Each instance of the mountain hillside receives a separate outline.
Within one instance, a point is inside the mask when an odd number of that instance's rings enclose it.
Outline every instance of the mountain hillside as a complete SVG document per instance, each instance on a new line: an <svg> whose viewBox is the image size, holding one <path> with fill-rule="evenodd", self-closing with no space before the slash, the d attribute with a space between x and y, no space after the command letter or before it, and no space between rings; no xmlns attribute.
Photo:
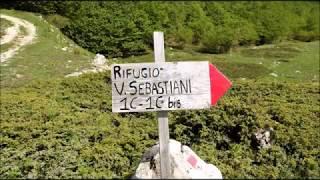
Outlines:
<svg viewBox="0 0 320 180"><path fill-rule="evenodd" d="M0 2L0 7L5 4L8 9L0 9L0 52L1 56L0 69L1 90L0 97L0 179L52 178L56 179L69 178L130 178L134 173L144 152L159 140L156 113L112 113L112 90L110 72L107 68L98 73L87 73L74 77L66 77L72 73L91 68L93 64L95 53L105 54L108 63L130 63L153 62L152 37L149 33L160 28L164 29L166 61L208 61L213 64L232 81L232 88L219 101L217 106L202 110L186 110L169 112L169 127L170 137L190 147L203 160L218 167L224 178L320 178L319 148L320 144L320 124L319 53L320 49L318 27L319 23L311 18L319 11L312 6L315 2L300 2L298 8L288 2L282 3L250 2L233 2L229 4L225 2L180 2L167 2L160 6L155 2L129 2L53 1L20 1ZM291 19L301 23L293 25L287 32L278 31L287 24L286 17L276 16L274 12L291 14ZM264 148L257 139L258 133L270 131L270 140ZM242 36L228 36L238 29L229 27L239 27L238 23L253 36L247 36L246 30ZM245 11L256 6L264 10L265 15L259 11ZM215 24L207 33L206 26L198 27L204 23ZM276 11L286 9L286 3L290 4L288 11ZM160 23L148 27L153 20ZM30 12L15 10L9 8L26 10ZM186 24L191 17L192 23ZM139 28L147 31L140 33ZM194 37L199 42L192 42ZM244 15L238 12L249 12ZM160 7L159 11L151 11Z"/></svg>
<svg viewBox="0 0 320 180"><path fill-rule="evenodd" d="M9 21L6 26L10 27L11 23L17 31L14 32L9 42L1 42L1 87L22 85L32 80L49 79L55 77L59 78L76 71L78 71L86 67L90 67L94 55L91 53L83 49L64 36L57 28L50 24L39 14L10 10L1 9L0 14L8 18L3 18L0 15L1 21ZM21 20L18 22L24 22L35 29L28 30L27 26L19 25L9 20L15 18L14 20ZM28 35L29 38L28 42L22 42ZM11 57L5 57L8 51ZM15 50L14 54L11 50ZM3 32L2 38L5 33ZM29 33L35 33L32 35ZM22 45L21 43L26 43Z"/></svg>

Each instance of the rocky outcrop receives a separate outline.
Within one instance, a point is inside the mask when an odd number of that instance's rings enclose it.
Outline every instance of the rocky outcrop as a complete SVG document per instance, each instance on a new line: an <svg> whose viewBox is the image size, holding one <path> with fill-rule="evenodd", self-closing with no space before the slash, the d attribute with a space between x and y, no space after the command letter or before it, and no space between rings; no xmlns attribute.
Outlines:
<svg viewBox="0 0 320 180"><path fill-rule="evenodd" d="M170 160L171 178L188 179L222 179L222 175L219 169L215 166L211 164L206 163L201 159L187 146L183 145L179 142L174 140L170 140L169 147L170 156ZM161 178L160 173L160 165L159 144L155 145L145 152L137 169L135 175L131 178L138 179L142 179Z"/></svg>

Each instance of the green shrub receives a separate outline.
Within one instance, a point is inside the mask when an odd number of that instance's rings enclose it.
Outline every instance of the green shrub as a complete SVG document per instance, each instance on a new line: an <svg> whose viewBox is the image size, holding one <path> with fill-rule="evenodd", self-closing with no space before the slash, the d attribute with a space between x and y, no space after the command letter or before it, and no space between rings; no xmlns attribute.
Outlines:
<svg viewBox="0 0 320 180"><path fill-rule="evenodd" d="M155 113L111 113L111 88L109 74L91 74L55 81L34 83L28 86L14 89L1 89L1 104L0 153L1 159L0 178L127 178L132 175L137 167L143 153L158 140L157 123ZM244 82L234 80L232 89L221 99L217 106L207 110L177 111L169 113L170 137L190 146L202 159L217 166L225 178L319 178L318 148L320 144L318 131L319 127L319 83L294 84L250 81ZM257 149L252 146L252 136L257 130L268 126L274 128L272 145L270 149Z"/></svg>
<svg viewBox="0 0 320 180"><path fill-rule="evenodd" d="M70 24L69 24L62 30L77 43L83 47L87 48L96 53L100 53L110 57L115 57L119 56L126 57L132 55L138 55L145 54L146 50L146 46L144 43L143 38L147 32L147 28L144 27L148 24L145 20L146 15L142 11L138 11L137 7L127 3L122 6L120 3L114 2L110 3L102 2L102 8L98 2L86 2L86 4L82 4L78 13L75 17L80 17L78 18L73 18Z"/></svg>
<svg viewBox="0 0 320 180"><path fill-rule="evenodd" d="M66 17L70 19L70 23L66 27L64 20L57 18L53 18L55 24L62 28L63 32L80 45L95 53L101 53L107 56L121 56L140 55L146 53L153 48L152 31L163 31L165 34L166 43L170 46L181 49L190 44L199 45L203 44L203 51L213 53L223 53L228 51L231 47L241 45L249 45L255 43L258 45L276 42L290 38L305 41L310 41L319 39L319 29L320 25L319 20L319 3L313 2L232 2L233 3L225 2L104 2L70 1L63 2L59 1L47 1L39 2L27 1L23 2L12 1L8 2L0 2L0 7L5 8L12 8L42 13L43 14L58 14Z"/></svg>
<svg viewBox="0 0 320 180"><path fill-rule="evenodd" d="M172 47L178 49L182 49L184 48L186 44L191 44L193 36L193 33L191 29L179 29L171 35L169 34L167 38L166 36L166 45L170 47Z"/></svg>
<svg viewBox="0 0 320 180"><path fill-rule="evenodd" d="M206 32L205 31L204 37L202 41L202 49L201 47L200 51L206 53L211 53L215 54L224 53L228 52L232 46L232 38L231 31L226 30L223 28L216 27Z"/></svg>
<svg viewBox="0 0 320 180"><path fill-rule="evenodd" d="M56 5L60 2L54 1L41 1L43 2L35 1L22 1L12 0L14 1L9 1L7 2L3 1L0 3L0 7L5 8L11 8L28 11L35 12L37 12L45 14L50 14L55 13L57 12L57 8Z"/></svg>

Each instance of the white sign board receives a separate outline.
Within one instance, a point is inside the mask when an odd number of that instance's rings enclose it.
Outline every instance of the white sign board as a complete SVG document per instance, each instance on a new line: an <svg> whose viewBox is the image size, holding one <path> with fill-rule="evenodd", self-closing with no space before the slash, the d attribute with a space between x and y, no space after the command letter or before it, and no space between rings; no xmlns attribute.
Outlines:
<svg viewBox="0 0 320 180"><path fill-rule="evenodd" d="M198 62L179 62L173 63L169 62L165 63L149 63L127 64L116 64L112 65L112 70L111 74L112 78L112 112L135 112L158 111L162 111L188 109L198 109L209 108L211 105L210 82L209 71L209 63L206 61L202 61Z"/></svg>

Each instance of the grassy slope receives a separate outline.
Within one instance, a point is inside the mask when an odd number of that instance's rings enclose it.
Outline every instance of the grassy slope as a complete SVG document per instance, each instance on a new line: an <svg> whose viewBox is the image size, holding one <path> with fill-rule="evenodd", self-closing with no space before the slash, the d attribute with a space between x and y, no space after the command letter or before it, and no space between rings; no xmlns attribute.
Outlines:
<svg viewBox="0 0 320 180"><path fill-rule="evenodd" d="M7 28L13 25L10 21L6 20L7 19L0 18L0 38L6 33L4 32L6 28Z"/></svg>
<svg viewBox="0 0 320 180"><path fill-rule="evenodd" d="M93 57L93 54L79 47L66 37L56 28L46 22L38 16L32 13L1 9L1 13L8 15L10 15L27 20L34 24L37 29L37 37L34 43L26 46L17 54L4 64L1 64L1 87L12 86L18 86L30 82L30 80L36 80L56 78L62 77L65 75L86 67L90 67L90 61ZM66 52L61 49L65 47L69 47ZM18 78L17 78L16 74L23 76Z"/></svg>
<svg viewBox="0 0 320 180"><path fill-rule="evenodd" d="M256 49L243 47L234 50L230 53L216 55L199 53L193 50L194 46L185 50L171 50L167 46L166 51L166 57L167 61L202 60L206 60L218 66L220 70L232 79L242 78L251 79L258 79L275 81L279 80L286 81L302 82L307 81L319 81L319 41L313 42L284 42L274 45L268 45L260 46ZM119 59L116 61L120 63L133 62L131 63L140 62L153 62L153 56L151 54L139 57L132 57L123 59ZM270 73L276 73L278 77L271 76Z"/></svg>

